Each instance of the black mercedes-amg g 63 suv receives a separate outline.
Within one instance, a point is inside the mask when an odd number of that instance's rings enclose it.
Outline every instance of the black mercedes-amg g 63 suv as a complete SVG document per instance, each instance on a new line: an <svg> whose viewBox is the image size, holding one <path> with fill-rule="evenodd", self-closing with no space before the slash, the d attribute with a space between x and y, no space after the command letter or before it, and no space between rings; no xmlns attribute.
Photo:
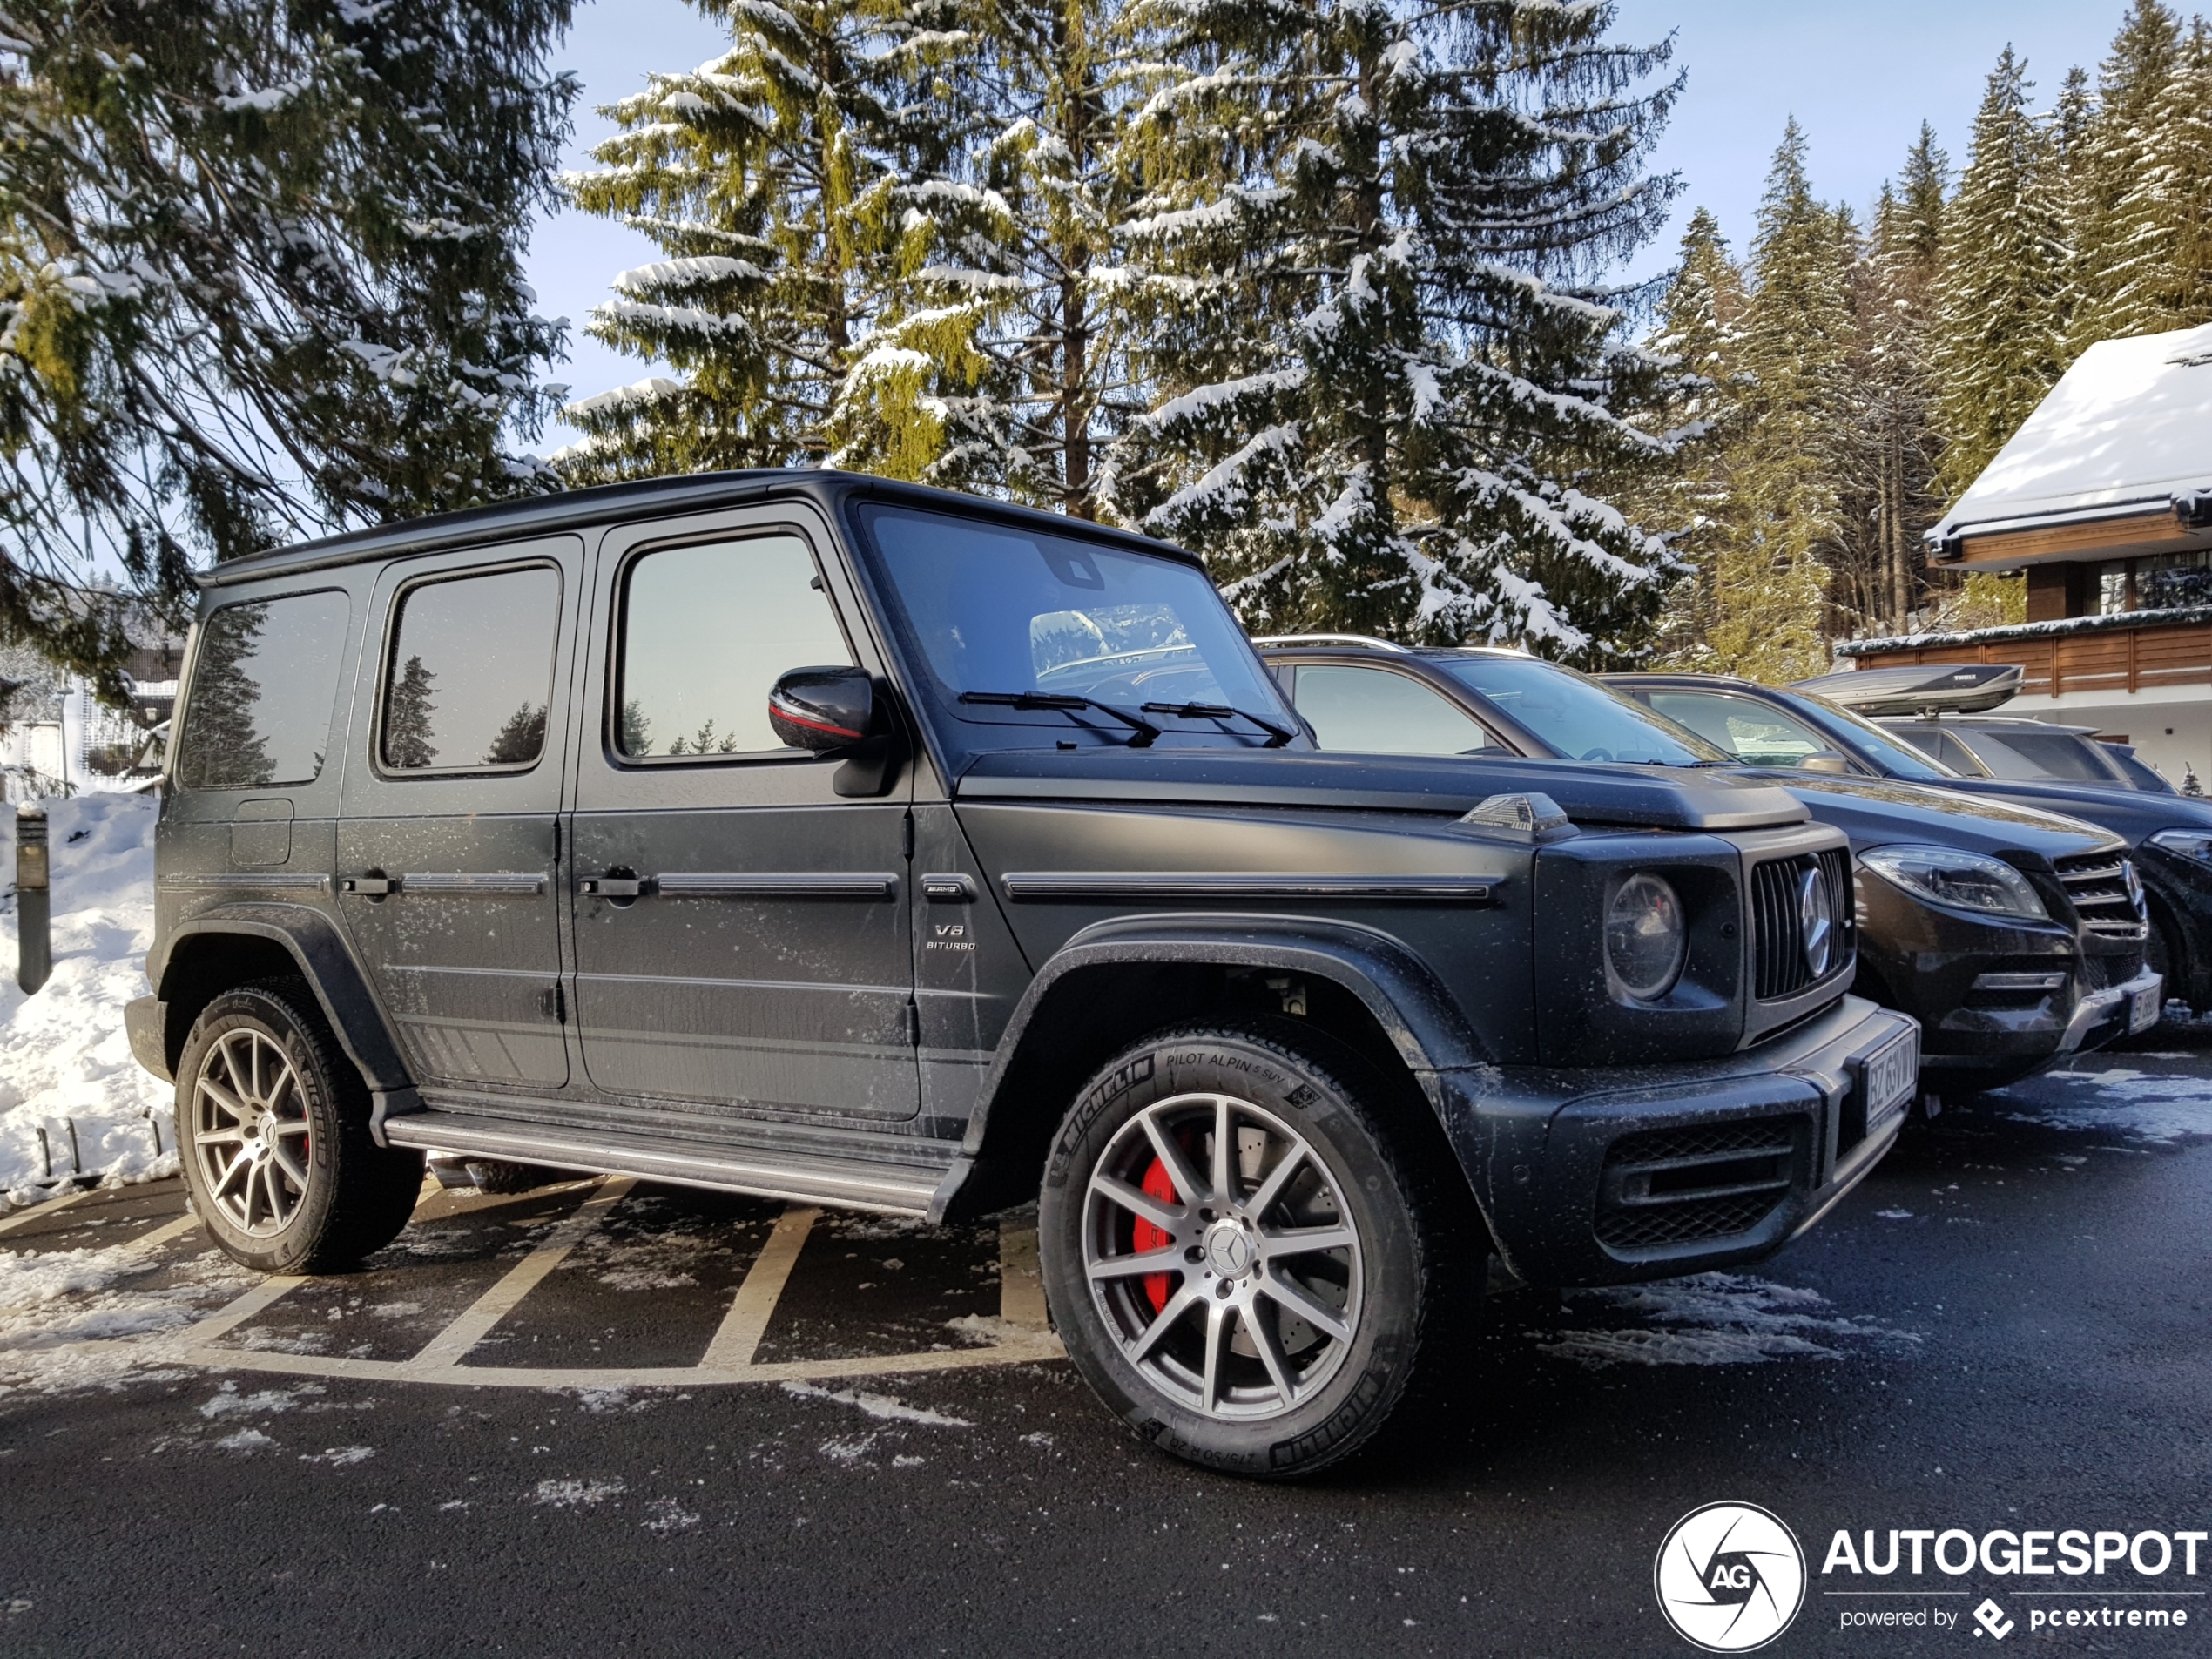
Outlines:
<svg viewBox="0 0 2212 1659"><path fill-rule="evenodd" d="M153 995L129 1011L134 1052L177 1086L179 1136L196 1208L222 1249L264 1271L312 1273L354 1263L405 1224L428 1150L941 1218L1036 1201L1048 1304L1066 1349L1104 1401L1157 1446L1216 1467L1279 1477L1318 1468L1369 1438L1433 1347L1471 1318L1487 1256L1528 1283L1579 1285L1671 1275L1767 1256L1837 1202L1892 1143L1918 1065L1916 1023L1856 998L1847 847L1778 787L1717 775L1502 760L1320 754L1194 557L1158 543L1035 513L847 475L777 471L621 485L363 532L224 565L206 577L159 826Z"/></svg>

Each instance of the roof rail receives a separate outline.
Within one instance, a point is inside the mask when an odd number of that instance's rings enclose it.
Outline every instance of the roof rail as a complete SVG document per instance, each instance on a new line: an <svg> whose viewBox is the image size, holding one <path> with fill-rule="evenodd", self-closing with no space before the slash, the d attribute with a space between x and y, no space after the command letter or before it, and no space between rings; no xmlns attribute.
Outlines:
<svg viewBox="0 0 2212 1659"><path fill-rule="evenodd" d="M1258 646L1291 647L1320 646L1344 644L1365 646L1399 654L1412 654L1406 646L1393 642L1376 637L1347 633L1310 633L1282 636L1256 637L1251 643Z"/></svg>

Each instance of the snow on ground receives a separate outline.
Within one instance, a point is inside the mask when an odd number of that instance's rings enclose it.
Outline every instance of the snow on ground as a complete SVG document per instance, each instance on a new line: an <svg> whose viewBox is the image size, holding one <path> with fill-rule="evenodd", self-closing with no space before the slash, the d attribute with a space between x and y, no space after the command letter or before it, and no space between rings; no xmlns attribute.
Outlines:
<svg viewBox="0 0 2212 1659"><path fill-rule="evenodd" d="M2202 1076L2155 1075L2126 1067L2103 1070L2053 1073L2038 1083L2061 1082L2077 1087L2076 1097L2054 1105L2038 1099L2025 1109L2008 1111L2008 1117L2066 1130L2112 1133L2165 1146L2212 1135L2212 1080Z"/></svg>
<svg viewBox="0 0 2212 1659"><path fill-rule="evenodd" d="M157 803L144 795L92 794L48 802L52 887L53 976L36 995L26 999L18 988L13 813L0 810L0 869L7 882L0 908L0 1190L12 1204L36 1202L53 1190L38 1185L49 1156L57 1175L71 1169L68 1123L74 1123L83 1169L132 1181L176 1172L170 1088L141 1069L132 1059L122 1023L124 1003L147 992L142 965L153 927L152 838ZM149 1113L160 1115L162 1154L157 1157ZM46 1130L49 1153L42 1154L37 1130Z"/></svg>
<svg viewBox="0 0 2212 1659"><path fill-rule="evenodd" d="M1537 1345L1540 1352L1597 1369L1612 1365L1735 1365L1791 1358L1840 1359L1871 1345L1920 1342L1921 1335L1841 1313L1817 1291L1738 1273L1708 1272L1680 1279L1635 1286L1570 1291L1569 1306L1577 1312L1593 1307L1645 1322L1626 1328L1565 1331Z"/></svg>
<svg viewBox="0 0 2212 1659"><path fill-rule="evenodd" d="M260 1277L210 1251L162 1270L158 1253L150 1255L125 1245L35 1252L0 1248L0 1399L18 1390L45 1392L112 1380L150 1364L160 1364L162 1341L259 1283Z"/></svg>

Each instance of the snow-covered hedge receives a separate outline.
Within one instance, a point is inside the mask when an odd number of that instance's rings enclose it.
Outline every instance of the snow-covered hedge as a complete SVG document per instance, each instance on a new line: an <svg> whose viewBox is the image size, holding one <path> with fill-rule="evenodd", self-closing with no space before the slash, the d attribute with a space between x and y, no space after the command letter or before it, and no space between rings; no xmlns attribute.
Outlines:
<svg viewBox="0 0 2212 1659"><path fill-rule="evenodd" d="M45 987L28 999L16 986L17 925L12 811L0 811L0 876L6 882L0 918L0 1190L12 1204L33 1202L55 1191L38 1184L45 1169L37 1131L44 1128L56 1174L71 1170L70 1123L84 1170L133 1181L176 1171L171 1089L140 1069L132 1057L123 1024L124 1004L147 991L142 962L154 928L152 843L156 803L145 795L94 794L48 802L53 887L53 974ZM159 1118L162 1154L157 1158L151 1114Z"/></svg>

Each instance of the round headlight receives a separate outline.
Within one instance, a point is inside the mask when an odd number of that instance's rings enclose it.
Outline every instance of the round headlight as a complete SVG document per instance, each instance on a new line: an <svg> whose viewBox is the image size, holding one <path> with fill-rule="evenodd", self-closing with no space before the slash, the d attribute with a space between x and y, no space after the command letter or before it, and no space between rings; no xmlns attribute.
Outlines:
<svg viewBox="0 0 2212 1659"><path fill-rule="evenodd" d="M1679 976L1686 954L1686 929L1682 906L1674 888L1662 878L1647 873L1632 876L1619 887L1608 908L1606 924L1607 962L1621 989L1637 1001L1651 1001L1666 995Z"/></svg>

